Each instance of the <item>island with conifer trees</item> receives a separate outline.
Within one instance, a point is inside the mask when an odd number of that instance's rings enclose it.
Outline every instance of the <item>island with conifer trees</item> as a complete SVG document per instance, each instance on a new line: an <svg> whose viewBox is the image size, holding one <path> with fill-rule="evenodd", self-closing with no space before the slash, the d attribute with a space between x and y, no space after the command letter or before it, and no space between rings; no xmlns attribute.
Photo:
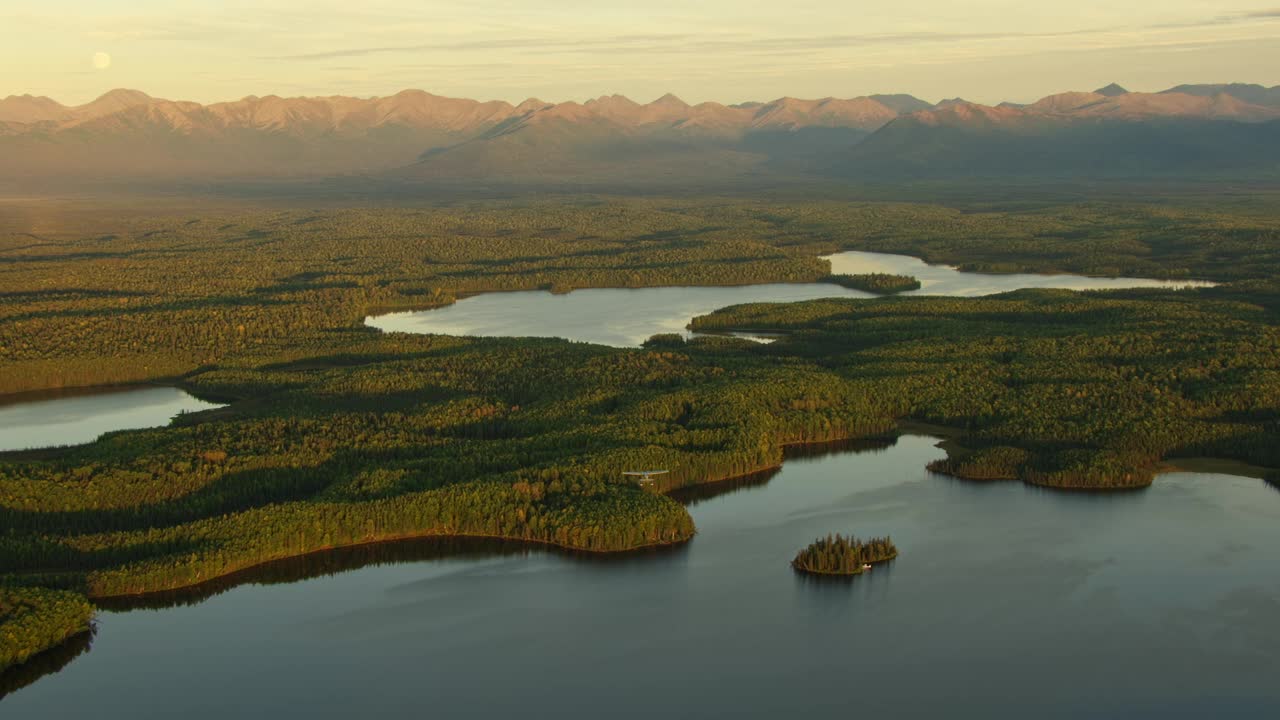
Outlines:
<svg viewBox="0 0 1280 720"><path fill-rule="evenodd" d="M798 553L792 562L793 568L802 573L818 575L857 575L869 570L873 564L890 560L898 557L898 551L889 537L875 538L864 541L852 536L846 537L838 533L816 540Z"/></svg>
<svg viewBox="0 0 1280 720"><path fill-rule="evenodd" d="M906 275L879 273L868 273L866 274L832 274L825 277L823 281L848 288L881 295L885 295L920 289L922 286L919 280L913 276Z"/></svg>

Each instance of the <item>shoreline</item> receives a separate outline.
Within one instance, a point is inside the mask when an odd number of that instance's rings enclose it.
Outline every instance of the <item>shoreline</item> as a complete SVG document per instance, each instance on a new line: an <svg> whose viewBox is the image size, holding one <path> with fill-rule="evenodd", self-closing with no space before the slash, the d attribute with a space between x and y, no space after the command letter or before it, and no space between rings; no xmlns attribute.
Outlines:
<svg viewBox="0 0 1280 720"><path fill-rule="evenodd" d="M1160 461L1155 468L1156 475L1178 473L1222 474L1265 480L1270 475L1280 472L1280 468L1269 468L1230 458L1217 458L1210 456L1191 456L1189 457L1167 458Z"/></svg>
<svg viewBox="0 0 1280 720"><path fill-rule="evenodd" d="M150 596L184 592L231 578L238 574L251 572L274 563L300 559L348 549L373 547L419 540L485 540L506 542L536 549L547 549L571 555L586 555L599 557L620 556L683 546L691 541L696 534L696 530L689 537L671 541L659 541L617 550L593 550L550 541L487 534L426 532L402 534L375 539L316 548L305 552L267 559L192 583L168 588L129 593L101 595L86 592L86 597L92 602L126 602L130 600L143 600Z"/></svg>
<svg viewBox="0 0 1280 720"><path fill-rule="evenodd" d="M186 376L162 376L138 381L102 384L64 386L51 388L43 388L6 393L0 393L0 408L16 405L56 400L67 398L115 394L156 387L170 387L190 392L181 385Z"/></svg>
<svg viewBox="0 0 1280 720"><path fill-rule="evenodd" d="M692 542L698 532L696 528L689 537L677 540L652 542L621 549L590 549L551 541L478 533L448 533L436 532L406 533L357 542L316 548L304 552L266 559L188 584L134 593L99 595L87 592L86 597L93 602L126 602L130 600L145 600L147 597L193 590L232 578L241 573L248 573L274 563L300 559L348 549L400 543L418 540L485 540L506 542L534 549L548 549L570 555L599 558L623 556L680 547ZM685 485L660 493L687 508L686 503L670 495L681 490L710 487L722 483L728 483L781 469L786 461L785 448L819 447L866 440L887 439L882 435L864 435L817 441L797 441L783 444L784 457L781 463L722 478ZM831 452L839 452L842 448L832 447Z"/></svg>

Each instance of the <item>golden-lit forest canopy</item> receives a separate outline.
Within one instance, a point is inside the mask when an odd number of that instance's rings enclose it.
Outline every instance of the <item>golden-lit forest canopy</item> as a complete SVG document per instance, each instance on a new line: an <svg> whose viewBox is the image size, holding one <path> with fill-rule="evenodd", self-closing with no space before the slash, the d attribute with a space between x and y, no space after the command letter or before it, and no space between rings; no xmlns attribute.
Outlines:
<svg viewBox="0 0 1280 720"><path fill-rule="evenodd" d="M34 655L66 640L73 635L89 631L93 608L82 595L72 592L32 587L14 588L0 586L0 670L26 661Z"/></svg>
<svg viewBox="0 0 1280 720"><path fill-rule="evenodd" d="M922 286L918 279L912 276L880 273L870 273L866 274L833 274L822 279L827 282L849 288L879 294L893 294L918 289Z"/></svg>
<svg viewBox="0 0 1280 720"><path fill-rule="evenodd" d="M893 398L906 406L905 416L964 429L963 446L978 452L940 464L935 468L974 479L1018 478L1034 484L1079 488L1109 488L1149 485L1157 461L1170 456L1212 455L1272 467L1280 464L1274 440L1280 430L1280 332L1267 309L1251 303L1213 299L1213 291L1138 290L1082 293L1026 290L988 298L897 298L863 302L835 299L789 304L756 304L727 308L694 320L693 327L704 332L744 327L787 333L787 338L757 352L806 359L860 387L865 394Z"/></svg>
<svg viewBox="0 0 1280 720"><path fill-rule="evenodd" d="M974 479L1010 479L1059 488L1115 489L1145 486L1162 459L1202 454L1280 468L1280 341L1275 224L1265 215L1081 206L1030 211L964 212L935 206L629 199L535 205L491 204L417 210L271 212L214 220L198 216L122 220L112 234L9 233L0 245L0 391L167 377L198 395L227 401L228 407L182 416L172 427L112 433L88 446L0 455L0 577L8 589L6 608L52 606L21 638L65 637L81 630L87 618L39 588L71 590L81 600L194 586L261 563L332 547L411 536L490 535L590 551L612 551L685 541L696 532L689 513L663 492L777 466L785 444L890 435L907 418L951 426L959 436L939 470ZM950 262L986 263L1003 242L1009 269L1073 270L1216 279L1227 284L1193 291L1026 291L975 299L911 297L737 306L693 320L697 331L773 330L782 337L767 346L731 337L661 338L642 349L611 348L547 339L493 339L383 334L360 324L372 308L445 304L458 294L490 289L816 280L830 272L818 256L841 248L907 251ZM620 475L634 468L669 468L652 489L642 489ZM40 643L22 639L6 659ZM1 629L27 614L9 609Z"/></svg>
<svg viewBox="0 0 1280 720"><path fill-rule="evenodd" d="M1017 210L957 209L938 205L724 199L571 198L536 202L474 202L423 208L228 211L104 209L94 212L10 212L0 216L0 393L172 377L236 356L287 353L294 339L315 330L357 327L371 310L442 305L460 294L487 290L815 281L831 270L819 255L849 248L904 253L969 269L1051 271L1167 278L1194 277L1269 285L1280 267L1280 219L1257 210L1229 212L1201 207L1086 203Z"/></svg>

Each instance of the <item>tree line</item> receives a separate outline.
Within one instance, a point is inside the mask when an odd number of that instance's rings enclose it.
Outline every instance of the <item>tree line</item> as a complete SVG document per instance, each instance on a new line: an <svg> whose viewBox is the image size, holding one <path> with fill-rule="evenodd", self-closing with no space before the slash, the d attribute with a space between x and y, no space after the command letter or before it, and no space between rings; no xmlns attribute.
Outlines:
<svg viewBox="0 0 1280 720"><path fill-rule="evenodd" d="M37 654L59 645L73 636L89 632L94 609L82 595L67 591L36 587L0 587L0 672L25 662Z"/></svg>

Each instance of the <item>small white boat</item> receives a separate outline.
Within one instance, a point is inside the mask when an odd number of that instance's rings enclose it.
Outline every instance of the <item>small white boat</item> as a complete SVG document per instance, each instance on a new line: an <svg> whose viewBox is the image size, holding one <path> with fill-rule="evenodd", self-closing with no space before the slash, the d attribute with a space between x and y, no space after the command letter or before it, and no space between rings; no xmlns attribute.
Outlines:
<svg viewBox="0 0 1280 720"><path fill-rule="evenodd" d="M872 565L868 563L864 563L862 566L862 570L867 571L865 570L870 570L872 567Z"/></svg>

